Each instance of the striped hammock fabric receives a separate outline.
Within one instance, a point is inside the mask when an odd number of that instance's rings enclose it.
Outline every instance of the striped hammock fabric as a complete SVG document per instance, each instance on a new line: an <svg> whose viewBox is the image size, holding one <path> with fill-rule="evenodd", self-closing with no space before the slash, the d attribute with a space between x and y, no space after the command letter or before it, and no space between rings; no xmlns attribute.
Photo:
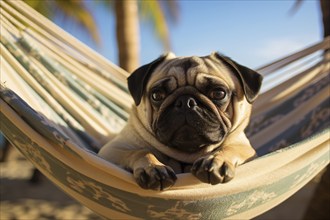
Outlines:
<svg viewBox="0 0 330 220"><path fill-rule="evenodd" d="M237 175L230 183L215 185L201 183L189 173L179 174L176 184L170 190L159 192L141 189L134 181L132 174L98 157L96 153L104 143L107 137L116 134L125 124L133 101L127 91L126 78L129 74L108 61L49 21L20 1L0 1L1 17L0 49L1 53L1 114L1 131L10 142L46 176L65 192L90 209L109 219L246 219L255 217L282 202L301 188L329 164L330 159L329 136L330 112L329 108L330 38L303 50L258 69L265 77L261 95L255 103L251 122L246 132L260 157L237 168Z"/></svg>

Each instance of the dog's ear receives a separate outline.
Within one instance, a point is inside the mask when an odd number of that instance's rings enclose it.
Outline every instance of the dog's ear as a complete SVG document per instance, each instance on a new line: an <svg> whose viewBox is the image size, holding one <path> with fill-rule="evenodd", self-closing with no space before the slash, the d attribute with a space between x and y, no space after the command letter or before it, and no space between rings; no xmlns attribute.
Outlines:
<svg viewBox="0 0 330 220"><path fill-rule="evenodd" d="M255 71L248 68L237 63L228 57L222 55L216 52L216 53L211 54L213 55L219 60L226 64L229 68L237 74L237 76L241 82L244 92L246 98L249 103L252 103L256 98L260 90L262 84L263 76Z"/></svg>
<svg viewBox="0 0 330 220"><path fill-rule="evenodd" d="M128 82L128 88L132 97L133 97L134 101L137 107L140 104L146 85L151 75L155 68L167 58L171 56L174 56L174 54L170 53L161 56L155 60L138 68L129 76L127 80Z"/></svg>

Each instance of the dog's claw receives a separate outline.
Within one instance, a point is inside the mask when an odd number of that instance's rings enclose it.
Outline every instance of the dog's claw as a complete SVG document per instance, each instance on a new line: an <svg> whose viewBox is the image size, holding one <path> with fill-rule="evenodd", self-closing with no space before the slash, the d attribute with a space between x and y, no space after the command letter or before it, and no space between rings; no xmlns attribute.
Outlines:
<svg viewBox="0 0 330 220"><path fill-rule="evenodd" d="M220 183L225 183L229 181L234 177L235 171L235 167L229 162L215 156L207 156L209 157L204 157L197 160L193 165L191 170L192 174L196 176L200 181L214 185Z"/></svg>
<svg viewBox="0 0 330 220"><path fill-rule="evenodd" d="M175 172L170 167L162 165L152 165L150 166L136 169L133 174L134 174L134 178L135 178L138 185L145 189L160 190L165 190L173 186L177 178Z"/></svg>

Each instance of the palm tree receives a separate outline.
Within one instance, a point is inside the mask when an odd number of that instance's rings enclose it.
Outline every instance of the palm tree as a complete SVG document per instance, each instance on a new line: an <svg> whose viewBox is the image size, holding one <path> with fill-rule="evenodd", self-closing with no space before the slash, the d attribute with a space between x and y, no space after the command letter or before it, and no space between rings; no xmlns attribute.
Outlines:
<svg viewBox="0 0 330 220"><path fill-rule="evenodd" d="M168 51L170 48L169 36L165 13L168 12L169 16L166 17L174 19L171 21L176 21L178 15L176 1L160 1L158 0L150 1L125 0L121 1L114 1L116 18L116 27L117 43L119 54L119 65L131 73L139 64L139 12L140 12L141 17L151 21L154 27L155 33L160 39L165 50Z"/></svg>
<svg viewBox="0 0 330 220"><path fill-rule="evenodd" d="M328 36L330 36L330 1L328 0L320 0L320 4L322 16L323 24L323 32L324 38Z"/></svg>
<svg viewBox="0 0 330 220"><path fill-rule="evenodd" d="M129 1L123 0L125 1L115 1L114 7L115 11L116 23L116 32L119 63L120 66L129 72L133 71L139 64L139 41L138 6L135 0Z"/></svg>
<svg viewBox="0 0 330 220"><path fill-rule="evenodd" d="M176 1L174 0L165 1L159 0L146 0L142 1L132 0L94 0L93 3L100 3L105 4L109 9L113 8L116 19L116 30L119 65L124 69L130 72L134 70L139 64L139 17L149 20L154 27L155 35L160 39L165 50L169 50L170 46L166 16L171 21L176 21L178 15ZM54 11L60 13L68 18L68 20L73 20L83 28L92 38L96 43L100 43L99 32L91 11L86 7L85 0L23 0L28 4L47 17L52 19L55 15Z"/></svg>
<svg viewBox="0 0 330 220"><path fill-rule="evenodd" d="M324 38L325 38L330 35L330 0L319 0L321 13L323 25L323 34ZM296 0L291 11L294 13L295 12L296 12L303 3L304 0Z"/></svg>

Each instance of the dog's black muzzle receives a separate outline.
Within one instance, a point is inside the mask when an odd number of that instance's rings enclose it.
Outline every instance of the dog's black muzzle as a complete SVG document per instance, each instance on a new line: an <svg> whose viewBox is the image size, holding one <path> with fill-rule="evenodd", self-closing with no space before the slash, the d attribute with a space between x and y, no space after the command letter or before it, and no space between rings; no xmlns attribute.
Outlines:
<svg viewBox="0 0 330 220"><path fill-rule="evenodd" d="M185 94L177 97L162 113L158 119L156 133L158 139L163 143L170 147L187 152L195 152L204 147L221 141L225 135L225 130L222 123L214 112L192 94Z"/></svg>

